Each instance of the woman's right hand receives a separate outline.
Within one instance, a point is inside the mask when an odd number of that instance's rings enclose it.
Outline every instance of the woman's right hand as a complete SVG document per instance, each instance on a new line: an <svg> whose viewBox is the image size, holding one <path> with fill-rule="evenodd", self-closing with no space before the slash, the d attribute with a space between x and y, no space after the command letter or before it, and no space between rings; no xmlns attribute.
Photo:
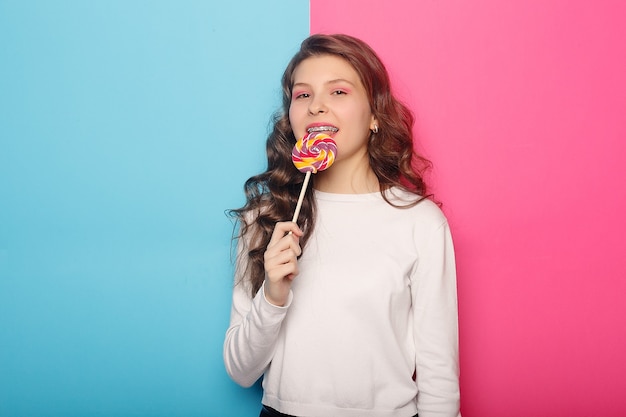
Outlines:
<svg viewBox="0 0 626 417"><path fill-rule="evenodd" d="M284 306L287 302L292 281L298 273L298 267L297 258L302 252L298 242L303 233L295 222L277 222L271 238L264 255L265 277L266 275L264 289L266 299L271 303L278 306Z"/></svg>

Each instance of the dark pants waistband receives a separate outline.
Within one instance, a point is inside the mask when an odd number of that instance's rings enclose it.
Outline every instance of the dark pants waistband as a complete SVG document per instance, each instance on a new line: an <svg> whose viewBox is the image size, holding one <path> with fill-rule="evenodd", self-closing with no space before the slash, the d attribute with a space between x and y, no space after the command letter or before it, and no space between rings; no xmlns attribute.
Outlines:
<svg viewBox="0 0 626 417"><path fill-rule="evenodd" d="M290 415L281 413L278 411L270 407L263 405L259 417L296 417Z"/></svg>
<svg viewBox="0 0 626 417"><path fill-rule="evenodd" d="M270 407L263 405L259 417L296 417L286 414L282 413ZM416 414L412 417L418 417L418 414Z"/></svg>

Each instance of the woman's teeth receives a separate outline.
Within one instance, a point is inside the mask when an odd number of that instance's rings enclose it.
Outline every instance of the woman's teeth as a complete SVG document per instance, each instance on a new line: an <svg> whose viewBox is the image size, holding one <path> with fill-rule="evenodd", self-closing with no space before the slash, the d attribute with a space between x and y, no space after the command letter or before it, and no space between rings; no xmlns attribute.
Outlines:
<svg viewBox="0 0 626 417"><path fill-rule="evenodd" d="M320 132L332 132L334 133L338 131L338 128L331 126L317 126L307 129L308 134L309 133Z"/></svg>

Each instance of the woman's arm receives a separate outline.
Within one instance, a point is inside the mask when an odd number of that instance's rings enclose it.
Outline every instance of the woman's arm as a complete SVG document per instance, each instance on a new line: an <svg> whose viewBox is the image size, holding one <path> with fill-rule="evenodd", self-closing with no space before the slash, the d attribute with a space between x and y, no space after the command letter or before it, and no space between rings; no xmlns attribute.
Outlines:
<svg viewBox="0 0 626 417"><path fill-rule="evenodd" d="M284 307L274 306L265 299L263 286L252 300L243 283L239 282L233 290L233 300L231 314L230 326L226 333L224 345L224 359L227 372L233 380L242 386L247 387L253 385L264 372L273 357L275 345L281 325L291 301L291 294L287 303Z"/></svg>
<svg viewBox="0 0 626 417"><path fill-rule="evenodd" d="M460 417L459 369L458 362L458 316L455 260L453 244L448 224L445 220L425 235L423 229L416 238L418 243L419 261L412 277L412 288L416 358L416 381L418 388L418 412L421 417Z"/></svg>
<svg viewBox="0 0 626 417"><path fill-rule="evenodd" d="M281 326L293 297L290 287L291 281L297 273L297 256L302 252L297 242L301 232L293 222L283 222L277 224L265 255L266 280L253 299L250 297L248 285L249 279L245 275L248 268L247 243L245 238L239 238L230 325L226 333L224 345L224 361L228 373L234 381L245 387L251 386L263 374L273 357L276 342Z"/></svg>

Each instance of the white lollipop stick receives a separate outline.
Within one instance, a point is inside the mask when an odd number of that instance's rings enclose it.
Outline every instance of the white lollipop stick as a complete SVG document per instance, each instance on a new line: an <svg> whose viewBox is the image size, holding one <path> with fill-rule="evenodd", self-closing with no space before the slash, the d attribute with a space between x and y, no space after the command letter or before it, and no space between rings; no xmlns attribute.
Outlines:
<svg viewBox="0 0 626 417"><path fill-rule="evenodd" d="M297 223L297 221L302 204L306 191L311 174L311 171L307 171L305 175L305 177L301 190L297 203L294 215L292 221L292 222Z"/></svg>

